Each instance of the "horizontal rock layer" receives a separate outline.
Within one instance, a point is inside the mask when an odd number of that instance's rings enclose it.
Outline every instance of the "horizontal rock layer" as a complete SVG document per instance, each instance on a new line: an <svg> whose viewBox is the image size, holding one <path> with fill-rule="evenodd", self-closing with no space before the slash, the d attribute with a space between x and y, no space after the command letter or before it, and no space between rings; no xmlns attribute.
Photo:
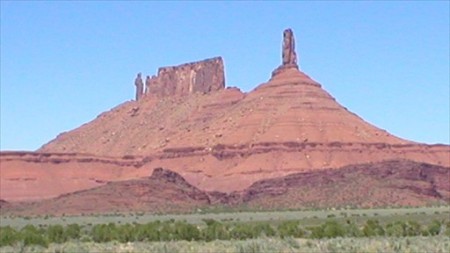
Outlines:
<svg viewBox="0 0 450 253"><path fill-rule="evenodd" d="M449 155L450 147L443 145L391 144L377 143L370 144L360 143L309 143L297 142L269 143L256 143L252 146L243 145L239 146L216 145L211 148L203 147L168 148L160 152L145 156L133 156L129 155L115 158L81 154L0 152L1 171L0 186L0 198L8 201L29 200L55 197L62 194L94 187L115 181L144 177L150 174L155 167L161 167L170 168L179 173L195 186L202 190L228 192L242 190L258 180L300 172L312 171L325 168L336 168L351 164L383 161L390 159L406 159L418 162L427 161L432 164L450 167Z"/></svg>

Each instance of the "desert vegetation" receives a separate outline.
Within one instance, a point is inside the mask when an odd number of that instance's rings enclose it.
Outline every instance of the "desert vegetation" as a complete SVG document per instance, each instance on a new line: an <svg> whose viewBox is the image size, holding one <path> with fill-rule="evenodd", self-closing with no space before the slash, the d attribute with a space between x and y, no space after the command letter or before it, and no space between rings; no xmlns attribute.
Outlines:
<svg viewBox="0 0 450 253"><path fill-rule="evenodd" d="M202 224L192 224L186 221L173 220L159 221L144 223L109 223L81 226L77 224L59 225L27 225L19 229L8 226L0 227L0 246L2 252L32 251L43 252L90 252L103 251L136 252L144 251L161 252L228 252L271 252L308 250L308 252L331 252L342 251L349 252L372 251L403 251L407 249L415 251L447 252L450 247L450 220L435 220L425 223L419 223L413 220L385 222L372 218L361 223L347 219L342 221L332 217L321 220L322 224L314 225L304 225L301 220L287 220L279 222L261 221L246 222L234 221L221 221L213 219L204 219Z"/></svg>
<svg viewBox="0 0 450 253"><path fill-rule="evenodd" d="M116 241L112 242L102 243L76 241L72 241L62 244L51 244L46 248L37 245L27 246L20 245L13 247L8 246L1 248L1 252L7 253L26 252L42 252L46 253L63 252L142 252L169 253L193 253L202 252L209 253L222 252L226 253L245 252L256 252L260 253L277 252L297 252L320 253L343 252L347 253L366 252L422 252L447 253L450 243L450 237L438 236L432 237L403 237L399 238L389 237L351 238L311 239L283 238L261 238L237 241L235 240L215 240L210 242L192 241L152 242L153 243L144 242L122 243Z"/></svg>

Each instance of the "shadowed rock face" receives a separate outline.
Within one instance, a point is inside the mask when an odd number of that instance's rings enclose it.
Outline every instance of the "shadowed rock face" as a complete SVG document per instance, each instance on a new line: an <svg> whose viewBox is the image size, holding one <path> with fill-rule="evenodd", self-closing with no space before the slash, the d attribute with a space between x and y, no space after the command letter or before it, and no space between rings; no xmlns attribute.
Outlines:
<svg viewBox="0 0 450 253"><path fill-rule="evenodd" d="M176 66L159 68L157 76L154 76L146 80L146 94L153 95L157 97L178 96L182 96L194 93L208 93L212 91L222 90L225 86L224 69L223 61L221 57L218 57L196 62Z"/></svg>
<svg viewBox="0 0 450 253"><path fill-rule="evenodd" d="M242 201L251 206L269 208L325 207L346 205L362 207L407 206L417 206L438 203L449 203L450 199L450 168L405 160L393 160L381 162L346 166L338 169L331 170L327 169L310 172L292 174L284 177L275 178L258 181L242 192Z"/></svg>
<svg viewBox="0 0 450 253"><path fill-rule="evenodd" d="M170 183L174 183L180 186L186 187L190 188L190 187L194 188L179 174L170 170L168 170L161 168L155 168L150 178L153 180L158 180L164 182Z"/></svg>

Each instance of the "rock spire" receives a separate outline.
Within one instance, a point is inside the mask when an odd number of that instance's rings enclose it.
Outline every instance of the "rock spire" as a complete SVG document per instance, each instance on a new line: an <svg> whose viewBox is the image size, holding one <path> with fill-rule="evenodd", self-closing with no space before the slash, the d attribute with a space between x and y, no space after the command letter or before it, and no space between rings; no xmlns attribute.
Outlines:
<svg viewBox="0 0 450 253"><path fill-rule="evenodd" d="M135 96L136 101L139 101L142 97L144 93L144 86L143 81L141 75L141 73L138 73L136 79L135 78L136 94L136 98Z"/></svg>
<svg viewBox="0 0 450 253"><path fill-rule="evenodd" d="M284 30L283 34L282 53L282 64L276 69L272 72L272 77L278 74L282 71L289 68L293 68L298 69L297 59L297 55L295 51L295 40L294 35L292 29L288 28L288 29Z"/></svg>
<svg viewBox="0 0 450 253"><path fill-rule="evenodd" d="M297 56L295 50L295 39L293 33L291 29L285 29L283 33L282 57L282 65L285 66L297 66Z"/></svg>

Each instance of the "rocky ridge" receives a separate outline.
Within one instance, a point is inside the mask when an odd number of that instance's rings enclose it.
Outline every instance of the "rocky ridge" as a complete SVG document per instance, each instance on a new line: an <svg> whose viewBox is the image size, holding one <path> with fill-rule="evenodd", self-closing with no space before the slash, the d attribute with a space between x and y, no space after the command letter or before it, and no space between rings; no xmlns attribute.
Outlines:
<svg viewBox="0 0 450 253"><path fill-rule="evenodd" d="M405 160L393 160L381 162L347 166L337 169L329 169L300 173L295 173L287 176L257 181L249 187L241 191L229 193L203 191L190 184L180 175L172 171L160 168L155 169L150 177L109 183L92 189L65 194L52 199L35 202L14 203L7 205L0 205L3 213L35 215L40 214L73 214L77 215L93 213L118 212L132 212L143 211L152 213L181 212L191 212L196 211L200 208L212 208L226 206L239 209L244 205L248 208L260 209L307 208L344 207L348 206L357 207L417 206L441 204L450 204L450 182L446 179L450 178L450 168L422 163L418 163Z"/></svg>

